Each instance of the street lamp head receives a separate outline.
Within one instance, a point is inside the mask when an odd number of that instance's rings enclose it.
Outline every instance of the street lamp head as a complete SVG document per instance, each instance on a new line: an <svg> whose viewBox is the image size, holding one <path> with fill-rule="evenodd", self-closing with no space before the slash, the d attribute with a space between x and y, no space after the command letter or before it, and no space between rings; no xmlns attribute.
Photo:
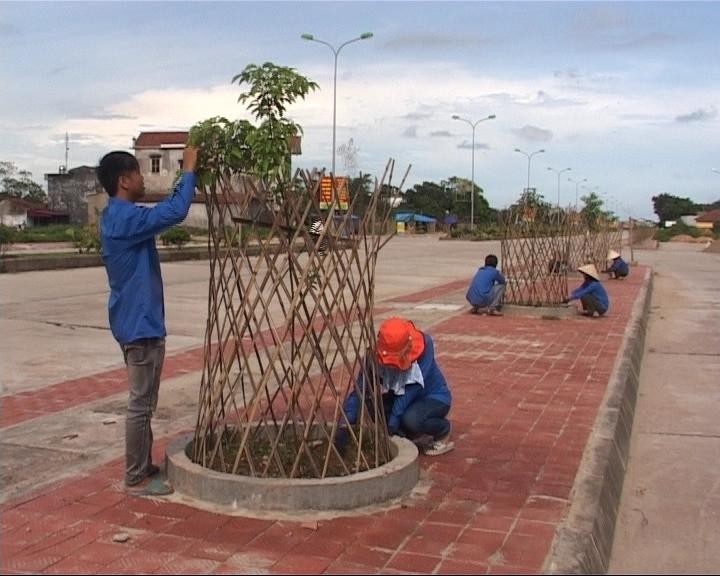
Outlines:
<svg viewBox="0 0 720 576"><path fill-rule="evenodd" d="M544 153L545 151L545 149L541 149L536 152L540 153Z"/></svg>
<svg viewBox="0 0 720 576"><path fill-rule="evenodd" d="M360 35L360 39L368 39L373 37L374 36L372 32L365 32Z"/></svg>
<svg viewBox="0 0 720 576"><path fill-rule="evenodd" d="M301 38L305 40L314 40L314 36L313 35L308 33L305 33L301 35Z"/></svg>
<svg viewBox="0 0 720 576"><path fill-rule="evenodd" d="M518 148L513 149L515 150L513 151L518 152L523 153L521 152L523 151Z"/></svg>
<svg viewBox="0 0 720 576"><path fill-rule="evenodd" d="M551 167L547 167L547 170L549 171L553 171L555 170Z"/></svg>
<svg viewBox="0 0 720 576"><path fill-rule="evenodd" d="M487 117L489 119L495 119L496 117L496 115L494 114L492 114Z"/></svg>
<svg viewBox="0 0 720 576"><path fill-rule="evenodd" d="M456 115L452 115L452 119L459 120L460 118L460 116L455 114Z"/></svg>

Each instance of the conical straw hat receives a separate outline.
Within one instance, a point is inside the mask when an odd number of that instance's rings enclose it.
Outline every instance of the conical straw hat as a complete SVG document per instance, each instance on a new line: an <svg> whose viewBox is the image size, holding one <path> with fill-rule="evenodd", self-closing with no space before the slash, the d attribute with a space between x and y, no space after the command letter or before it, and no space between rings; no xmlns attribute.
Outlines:
<svg viewBox="0 0 720 576"><path fill-rule="evenodd" d="M587 264L578 268L578 271L583 273L599 281L600 279L599 275L596 268L594 264Z"/></svg>
<svg viewBox="0 0 720 576"><path fill-rule="evenodd" d="M610 250L608 253L607 258L607 260L613 260L616 258L620 257L620 254L614 250Z"/></svg>

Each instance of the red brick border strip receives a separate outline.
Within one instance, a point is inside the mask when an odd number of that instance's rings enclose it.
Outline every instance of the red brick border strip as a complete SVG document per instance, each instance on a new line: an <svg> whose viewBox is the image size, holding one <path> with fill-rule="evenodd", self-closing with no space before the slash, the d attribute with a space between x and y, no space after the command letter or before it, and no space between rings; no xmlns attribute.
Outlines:
<svg viewBox="0 0 720 576"><path fill-rule="evenodd" d="M125 390L127 386L126 370L124 366L73 379L64 381L38 389L0 397L0 430L29 420L55 413L90 402L111 396ZM202 369L203 355L203 346L198 346L167 356L164 365L162 378L166 379ZM469 280L458 280L390 299L383 302L421 302L439 296L457 291L468 284ZM375 315L383 314L393 308L379 306L375 308Z"/></svg>

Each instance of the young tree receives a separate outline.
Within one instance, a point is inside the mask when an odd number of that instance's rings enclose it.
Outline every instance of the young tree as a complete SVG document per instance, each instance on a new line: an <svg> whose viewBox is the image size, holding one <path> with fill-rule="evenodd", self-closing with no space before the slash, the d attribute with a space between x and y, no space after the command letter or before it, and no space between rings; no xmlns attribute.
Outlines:
<svg viewBox="0 0 720 576"><path fill-rule="evenodd" d="M30 171L18 169L14 162L0 161L0 193L5 193L12 197L29 199L28 200L42 203L47 200L47 196L41 185L32 180L32 175Z"/></svg>
<svg viewBox="0 0 720 576"><path fill-rule="evenodd" d="M260 123L257 127L244 120L230 121L222 117L213 117L197 124L190 129L189 143L201 148L198 170L202 184L207 184L213 178L220 177L220 170L236 170L254 174L262 179L271 180L278 178L287 179L290 174L290 138L302 134L302 127L285 117L287 107L299 99L303 99L312 90L317 89L318 85L290 68L268 62L260 66L251 64L231 80L239 85L248 84L249 90L239 96L238 101L246 104L248 109Z"/></svg>
<svg viewBox="0 0 720 576"><path fill-rule="evenodd" d="M597 193L591 192L590 194L580 197L584 204L580 214L583 220L591 230L596 230L605 216L605 212L603 210L603 201Z"/></svg>

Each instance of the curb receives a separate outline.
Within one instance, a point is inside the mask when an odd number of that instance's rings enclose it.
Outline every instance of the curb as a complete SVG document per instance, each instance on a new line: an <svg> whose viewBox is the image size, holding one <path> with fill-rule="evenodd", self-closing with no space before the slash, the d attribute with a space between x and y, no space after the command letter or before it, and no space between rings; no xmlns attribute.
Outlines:
<svg viewBox="0 0 720 576"><path fill-rule="evenodd" d="M568 515L558 530L543 569L543 574L595 574L607 572L612 549L615 527L629 455L629 448L652 294L652 270L648 268L637 300L634 305L630 322L626 329L621 348L623 354L618 358L579 468L571 495L571 505Z"/></svg>
<svg viewBox="0 0 720 576"><path fill-rule="evenodd" d="M186 453L193 438L192 433L174 440L166 447L166 466L168 478L178 494L198 500L204 503L229 507L234 510L240 507L258 511L296 512L305 511L340 511L383 503L410 493L419 479L418 449L407 438L391 437L392 460L380 467L346 476L327 477L322 479L297 479L252 477L218 472L193 463Z"/></svg>
<svg viewBox="0 0 720 576"><path fill-rule="evenodd" d="M70 253L59 256L49 256L45 257L39 256L30 257L18 256L5 257L0 260L0 273L18 273L34 271L59 270L78 268L99 267L104 266L100 254L76 254ZM173 249L162 249L158 251L161 262L171 262L208 259L208 250L206 246L201 248L187 248L179 250Z"/></svg>

